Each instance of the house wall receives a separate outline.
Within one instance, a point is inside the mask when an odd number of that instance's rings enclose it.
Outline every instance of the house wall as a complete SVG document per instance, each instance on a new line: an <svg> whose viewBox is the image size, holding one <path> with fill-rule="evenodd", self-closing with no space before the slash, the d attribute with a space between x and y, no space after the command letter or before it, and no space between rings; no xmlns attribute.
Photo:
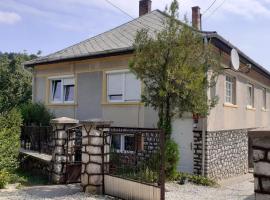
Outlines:
<svg viewBox="0 0 270 200"><path fill-rule="evenodd" d="M219 101L217 105L210 112L210 114L207 119L207 131L229 130L238 129L246 129L258 127L266 127L270 125L270 115L269 111L270 105L270 87L269 89L270 83L265 82L261 82L253 75L246 74L237 72L233 72L232 70L226 70L225 73L219 76L216 87L216 93L219 97ZM236 105L232 105L226 104L224 100L225 90L225 76L226 74L230 75L236 78ZM254 109L247 108L247 98L248 100L247 86L248 82L254 85ZM262 91L263 87L267 89L267 110L263 109L263 95ZM254 71L251 73L255 73Z"/></svg>
<svg viewBox="0 0 270 200"><path fill-rule="evenodd" d="M198 154L195 150L195 155L196 160L194 170L195 173L202 173L202 164L204 167L204 174L210 178L221 179L247 173L248 169L248 130L253 128L262 127L269 127L270 123L270 117L269 113L270 103L270 79L254 70L255 69L248 70L244 64L241 64L240 71L226 70L218 78L215 91L219 99L218 104L210 111L210 115L207 117L204 149L205 153L205 160L203 164L201 151L203 148L200 144L202 141L201 132L196 133L195 141L196 140ZM225 102L225 83L226 75L230 75L236 79L236 103L233 105ZM254 85L254 108L247 107L248 103L248 93L247 86L249 83ZM263 108L263 88L267 88L266 101L266 109ZM223 64L226 69L231 65L227 62ZM211 95L209 89L208 94L210 98Z"/></svg>
<svg viewBox="0 0 270 200"><path fill-rule="evenodd" d="M56 117L62 117L62 116L75 118L81 120L93 118L101 118L114 121L114 126L124 126L147 127L151 128L156 127L158 117L156 112L150 108L145 108L142 103L108 103L106 97L106 72L111 70L128 69L128 62L132 55L123 55L119 56L114 56L106 58L95 59L71 62L66 62L55 64L39 65L34 68L34 72L35 76L34 81L34 102L43 102L54 113ZM75 100L74 104L51 104L49 100L50 93L49 84L49 77L65 76L66 75L73 75L75 78Z"/></svg>
<svg viewBox="0 0 270 200"><path fill-rule="evenodd" d="M77 104L78 104L77 109L76 118L80 120L83 120L93 118L102 118L102 107L100 101L101 103L102 93L102 72L88 72L84 73L81 73L77 75L77 82L78 86L77 89L78 93Z"/></svg>

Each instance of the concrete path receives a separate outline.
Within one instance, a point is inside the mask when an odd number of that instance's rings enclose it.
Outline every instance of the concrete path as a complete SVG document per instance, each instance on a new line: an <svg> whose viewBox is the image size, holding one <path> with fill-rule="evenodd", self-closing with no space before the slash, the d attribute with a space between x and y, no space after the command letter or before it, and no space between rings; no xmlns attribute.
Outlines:
<svg viewBox="0 0 270 200"><path fill-rule="evenodd" d="M193 184L179 185L174 183L170 183L165 186L168 191L166 194L166 200L172 200L176 199L187 200L225 200L255 200L254 193L254 179L252 174L248 174L246 175L229 179L219 182L220 186L216 188L199 186Z"/></svg>

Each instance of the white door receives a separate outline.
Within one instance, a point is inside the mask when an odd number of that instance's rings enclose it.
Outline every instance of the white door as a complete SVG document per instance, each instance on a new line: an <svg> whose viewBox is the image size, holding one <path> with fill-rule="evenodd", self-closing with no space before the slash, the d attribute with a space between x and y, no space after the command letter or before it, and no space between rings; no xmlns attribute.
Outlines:
<svg viewBox="0 0 270 200"><path fill-rule="evenodd" d="M175 119L172 124L172 137L179 147L180 157L180 161L178 165L178 170L182 172L191 173L193 173L193 119L191 118L186 118L182 119Z"/></svg>

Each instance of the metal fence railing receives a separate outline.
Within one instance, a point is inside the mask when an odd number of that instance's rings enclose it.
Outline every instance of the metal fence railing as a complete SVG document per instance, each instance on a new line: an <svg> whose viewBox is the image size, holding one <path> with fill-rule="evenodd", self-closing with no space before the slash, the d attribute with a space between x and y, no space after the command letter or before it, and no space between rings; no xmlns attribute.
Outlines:
<svg viewBox="0 0 270 200"><path fill-rule="evenodd" d="M105 140L104 138L105 145L110 145L110 152L108 158L104 163L109 163L109 168L107 173L105 169L105 174L149 185L160 187L161 191L161 196L165 197L164 196L164 185L165 173L164 169L165 139L164 132L160 130L156 129L139 128L119 127L111 127L104 134Z"/></svg>
<svg viewBox="0 0 270 200"><path fill-rule="evenodd" d="M51 126L22 126L21 129L21 134L20 138L21 148L28 150L37 151L37 152L51 155L52 153L52 147L53 131Z"/></svg>

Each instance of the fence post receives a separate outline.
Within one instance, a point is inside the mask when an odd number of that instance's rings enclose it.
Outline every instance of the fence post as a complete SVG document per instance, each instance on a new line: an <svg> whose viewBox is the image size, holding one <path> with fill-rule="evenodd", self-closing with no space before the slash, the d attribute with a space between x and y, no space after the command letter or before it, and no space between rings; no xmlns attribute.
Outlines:
<svg viewBox="0 0 270 200"><path fill-rule="evenodd" d="M112 123L111 121L97 120L79 121L83 125L82 132L82 165L81 184L82 188L83 186L83 191L86 192L96 194L102 194L104 191L104 168L105 170L104 163L104 157L106 157L109 150L109 148L106 148L104 144L104 128L98 129L96 127L109 127Z"/></svg>
<svg viewBox="0 0 270 200"><path fill-rule="evenodd" d="M160 175L160 196L161 194L160 198L161 200L165 200L165 135L164 131L161 131L160 134L160 144L161 158Z"/></svg>
<svg viewBox="0 0 270 200"><path fill-rule="evenodd" d="M53 143L52 164L52 182L57 184L64 183L65 183L66 173L66 162L67 158L65 150L65 146L67 141L67 134L66 130L71 127L77 124L78 124L78 120L64 117L60 118L59 118L51 120L51 123L53 127Z"/></svg>

